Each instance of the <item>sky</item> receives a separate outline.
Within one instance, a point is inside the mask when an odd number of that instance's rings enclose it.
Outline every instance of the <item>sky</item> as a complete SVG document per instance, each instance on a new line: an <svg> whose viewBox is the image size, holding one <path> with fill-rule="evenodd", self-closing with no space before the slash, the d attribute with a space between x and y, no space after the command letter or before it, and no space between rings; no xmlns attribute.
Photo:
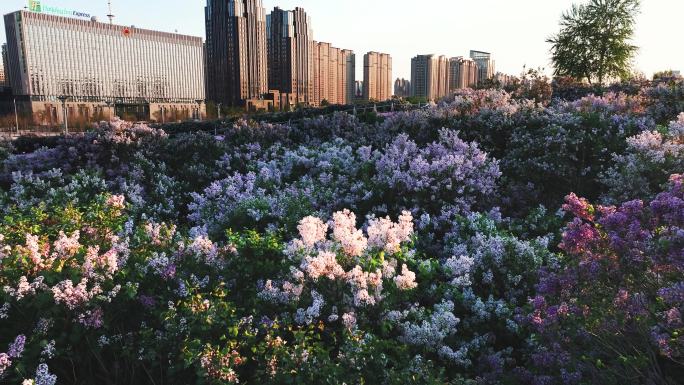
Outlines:
<svg viewBox="0 0 684 385"><path fill-rule="evenodd" d="M544 67L547 72L551 71L549 47L545 40L559 30L558 22L562 13L573 5L587 0L342 0L262 0L267 12L278 6L284 9L303 7L311 17L315 40L329 42L337 47L354 50L357 56L357 79L362 79L364 53L370 51L389 53L393 59L393 77L410 78L410 60L415 55L432 53L450 56L467 56L471 49L491 52L496 63L496 71L518 75L524 67ZM684 33L682 29L684 10L684 0L642 0L641 12L638 17L634 43L640 48L633 67L650 77L656 71L667 69L684 70ZM204 37L204 7L207 0L112 0L116 24L127 25ZM42 0L42 4L81 11L95 15L102 21L106 21L107 0ZM4 14L23 8L27 0L0 0L0 12ZM0 32L0 41L5 42L5 33Z"/></svg>

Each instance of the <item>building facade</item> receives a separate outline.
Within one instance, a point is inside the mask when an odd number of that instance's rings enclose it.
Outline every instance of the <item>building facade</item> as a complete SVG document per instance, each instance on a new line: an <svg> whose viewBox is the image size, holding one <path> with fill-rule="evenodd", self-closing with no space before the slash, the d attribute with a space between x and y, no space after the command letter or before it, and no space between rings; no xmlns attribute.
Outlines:
<svg viewBox="0 0 684 385"><path fill-rule="evenodd" d="M93 20L83 20L26 11L18 11L4 16L7 39L6 59L12 91L43 124L54 124L62 121L60 96L67 96L67 112L74 118L117 114L141 120L161 120L166 112L175 117L200 117L203 104L196 102L205 99L203 42L201 38L102 23Z"/></svg>
<svg viewBox="0 0 684 385"><path fill-rule="evenodd" d="M471 59L460 57L455 57L450 59L449 65L450 69L449 87L449 91L452 92L459 89L470 88L476 87L479 81L479 69L477 63Z"/></svg>
<svg viewBox="0 0 684 385"><path fill-rule="evenodd" d="M8 44L4 43L1 48L2 60L2 86L5 87L10 87L9 74L8 64L7 57L7 45Z"/></svg>
<svg viewBox="0 0 684 385"><path fill-rule="evenodd" d="M268 90L267 42L266 37L266 13L261 0L207 0L205 11L206 37L206 62L207 74L206 89L207 99L217 103L234 106L244 106L249 99L262 99Z"/></svg>
<svg viewBox="0 0 684 385"><path fill-rule="evenodd" d="M410 81L406 79L402 78L398 78L395 80L394 89L394 96L399 97L409 97L411 92Z"/></svg>
<svg viewBox="0 0 684 385"><path fill-rule="evenodd" d="M411 68L411 96L419 97L423 97L430 101L436 101L448 94L450 90L450 60L445 56L439 56L431 54L429 55L418 55L412 59Z"/></svg>
<svg viewBox="0 0 684 385"><path fill-rule="evenodd" d="M495 62L491 57L490 53L486 52L471 50L470 53L470 58L476 62L478 66L478 81L489 80L493 78L496 72L495 69Z"/></svg>
<svg viewBox="0 0 684 385"><path fill-rule="evenodd" d="M312 104L314 91L313 68L313 33L311 27L311 20L302 8L297 8L293 11L287 11L277 7L267 16L268 60L268 70L269 90L276 90L280 92L293 95L299 104Z"/></svg>
<svg viewBox="0 0 684 385"><path fill-rule="evenodd" d="M390 99L392 95L392 59L389 54L374 52L368 52L364 57L364 68L363 99L368 100L384 101Z"/></svg>
<svg viewBox="0 0 684 385"><path fill-rule="evenodd" d="M354 96L355 74L355 55L353 51L334 47L329 43L321 42L314 42L313 58L314 66L314 94L312 105L317 106L324 104L349 104L353 102Z"/></svg>

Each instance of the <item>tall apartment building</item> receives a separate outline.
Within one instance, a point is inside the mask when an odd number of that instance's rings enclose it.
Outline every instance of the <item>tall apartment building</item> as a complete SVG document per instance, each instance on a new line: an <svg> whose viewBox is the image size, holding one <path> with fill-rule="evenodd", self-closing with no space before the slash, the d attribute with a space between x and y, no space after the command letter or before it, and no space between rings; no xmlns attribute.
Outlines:
<svg viewBox="0 0 684 385"><path fill-rule="evenodd" d="M479 76L479 69L477 63L471 59L460 57L455 57L450 59L449 66L450 70L449 85L449 91L452 92L459 89L477 87Z"/></svg>
<svg viewBox="0 0 684 385"><path fill-rule="evenodd" d="M268 65L268 78L269 90L276 90L281 93L292 94L298 103L313 104L314 83L313 52L313 35L310 18L302 8L296 8L292 11L287 11L276 7L267 17Z"/></svg>
<svg viewBox="0 0 684 385"><path fill-rule="evenodd" d="M2 86L5 87L10 87L9 77L9 73L7 57L7 45L8 44L4 43L1 48L2 60Z"/></svg>
<svg viewBox="0 0 684 385"><path fill-rule="evenodd" d="M478 81L482 81L492 79L495 73L495 62L491 57L490 53L486 52L471 50L470 53L470 58L476 62L478 66Z"/></svg>
<svg viewBox="0 0 684 385"><path fill-rule="evenodd" d="M207 0L205 11L206 35L206 62L207 74L206 91L208 100L234 106L243 105L250 99L261 99L268 89L266 26L266 13L261 0Z"/></svg>
<svg viewBox="0 0 684 385"><path fill-rule="evenodd" d="M355 72L355 55L353 51L334 47L329 43L321 42L314 42L313 56L314 80L313 105L319 106L325 101L329 104L349 104L353 102L354 96Z"/></svg>
<svg viewBox="0 0 684 385"><path fill-rule="evenodd" d="M373 100L384 101L390 99L392 95L392 60L389 54L374 52L368 52L364 57L364 71L363 98L366 100Z"/></svg>
<svg viewBox="0 0 684 385"><path fill-rule="evenodd" d="M395 80L394 89L394 96L401 97L406 97L410 96L411 89L410 86L410 81L403 78L398 78Z"/></svg>
<svg viewBox="0 0 684 385"><path fill-rule="evenodd" d="M445 56L440 56L432 55L419 55L413 58L411 64L411 96L424 97L429 100L434 101L438 100L448 94L450 90L450 60Z"/></svg>
<svg viewBox="0 0 684 385"><path fill-rule="evenodd" d="M110 115L133 115L138 119L160 119L164 117L199 117L201 108L196 101L205 99L204 72L204 46L201 38L96 22L96 19L84 20L21 10L4 16L7 41L6 58L12 92L22 104L22 110L29 111L43 124L59 124L62 120L62 105L58 97L67 95L67 110L70 118L79 116L88 118Z"/></svg>
<svg viewBox="0 0 684 385"><path fill-rule="evenodd" d="M4 62L2 66L0 66L0 87L5 87L7 83L5 73L5 69Z"/></svg>

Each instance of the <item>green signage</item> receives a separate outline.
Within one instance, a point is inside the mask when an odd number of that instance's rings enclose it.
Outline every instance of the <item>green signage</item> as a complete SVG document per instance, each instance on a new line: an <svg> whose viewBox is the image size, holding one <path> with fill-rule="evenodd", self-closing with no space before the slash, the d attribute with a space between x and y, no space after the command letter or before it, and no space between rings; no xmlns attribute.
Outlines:
<svg viewBox="0 0 684 385"><path fill-rule="evenodd" d="M62 8L45 5L41 5L41 0L28 0L28 9L33 12L42 13L46 13L63 16L69 16L86 18L90 18L92 16L88 13L80 12Z"/></svg>
<svg viewBox="0 0 684 385"><path fill-rule="evenodd" d="M29 10L33 12L37 12L40 13L42 12L42 9L40 0L29 0Z"/></svg>

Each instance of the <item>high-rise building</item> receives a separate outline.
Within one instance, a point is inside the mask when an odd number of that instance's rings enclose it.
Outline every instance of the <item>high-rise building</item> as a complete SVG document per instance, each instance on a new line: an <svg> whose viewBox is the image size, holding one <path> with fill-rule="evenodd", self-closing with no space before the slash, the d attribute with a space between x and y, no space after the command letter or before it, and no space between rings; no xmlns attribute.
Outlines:
<svg viewBox="0 0 684 385"><path fill-rule="evenodd" d="M10 87L9 74L8 64L7 51L7 45L8 44L4 43L1 48L2 60L3 84L1 84L5 87Z"/></svg>
<svg viewBox="0 0 684 385"><path fill-rule="evenodd" d="M6 75L7 71L6 69L7 65L6 60L6 44L2 44L2 66L0 66L0 89L1 87L5 87L9 84L8 83Z"/></svg>
<svg viewBox="0 0 684 385"><path fill-rule="evenodd" d="M397 78L394 85L394 95L398 97L406 97L410 96L411 89L410 86L410 81L403 78Z"/></svg>
<svg viewBox="0 0 684 385"><path fill-rule="evenodd" d="M494 76L495 72L495 62L491 57L490 53L486 52L471 50L470 53L470 58L476 62L478 66L478 81L491 80Z"/></svg>
<svg viewBox="0 0 684 385"><path fill-rule="evenodd" d="M261 99L268 90L266 24L265 10L261 0L208 0L205 10L206 36L207 99L212 101L234 106L243 105L250 99Z"/></svg>
<svg viewBox="0 0 684 385"><path fill-rule="evenodd" d="M374 52L368 52L364 57L364 71L363 98L366 100L373 100L384 101L390 99L392 95L392 60L389 54Z"/></svg>
<svg viewBox="0 0 684 385"><path fill-rule="evenodd" d="M314 95L312 104L319 107L324 101L330 104L349 104L353 102L354 96L355 72L355 56L354 51L332 47L330 43L320 42L315 42L313 51L314 73Z"/></svg>
<svg viewBox="0 0 684 385"><path fill-rule="evenodd" d="M293 94L298 103L312 104L314 91L313 68L313 33L311 27L311 19L302 8L296 8L292 11L287 11L276 7L267 17L268 57L268 76L269 90L277 90L281 93Z"/></svg>
<svg viewBox="0 0 684 385"><path fill-rule="evenodd" d="M450 75L449 78L449 91L452 92L458 89L477 87L479 73L478 66L474 60L461 57L455 57L450 59L449 64Z"/></svg>
<svg viewBox="0 0 684 385"><path fill-rule="evenodd" d="M418 55L412 59L411 72L411 96L424 97L429 100L434 101L438 100L448 94L450 90L449 76L450 74L450 60L445 56L440 56L432 55Z"/></svg>
<svg viewBox="0 0 684 385"><path fill-rule="evenodd" d="M6 58L12 92L23 105L21 109L32 112L38 121L47 124L56 124L62 121L62 105L58 97L66 95L68 116L90 118L116 114L142 120L201 116L201 104L195 101L205 99L204 76L204 51L202 38L97 22L96 19L84 20L28 11L18 11L4 16L7 41Z"/></svg>

